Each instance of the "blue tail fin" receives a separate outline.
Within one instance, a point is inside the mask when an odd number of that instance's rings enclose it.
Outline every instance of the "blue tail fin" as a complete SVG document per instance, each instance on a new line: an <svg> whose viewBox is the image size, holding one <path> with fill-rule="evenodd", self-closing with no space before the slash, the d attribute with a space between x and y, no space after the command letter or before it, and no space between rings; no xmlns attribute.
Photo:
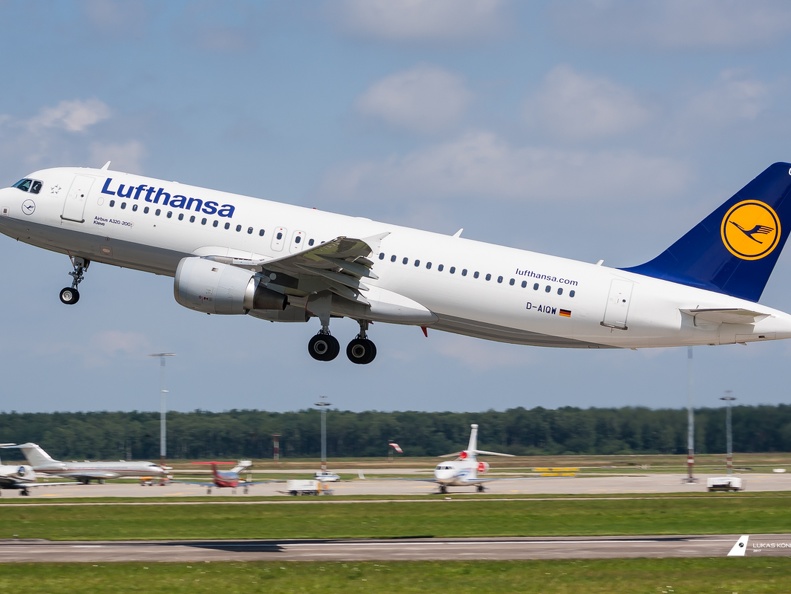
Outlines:
<svg viewBox="0 0 791 594"><path fill-rule="evenodd" d="M660 255L649 262L622 270L718 292L753 301L759 299L791 230L791 163L774 163Z"/></svg>

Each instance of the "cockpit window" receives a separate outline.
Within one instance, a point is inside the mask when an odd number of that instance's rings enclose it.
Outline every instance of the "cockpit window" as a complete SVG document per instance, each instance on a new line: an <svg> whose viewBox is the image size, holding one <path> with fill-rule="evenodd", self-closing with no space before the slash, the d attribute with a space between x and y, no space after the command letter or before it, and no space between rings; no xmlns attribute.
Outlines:
<svg viewBox="0 0 791 594"><path fill-rule="evenodd" d="M37 180L33 180L28 178L25 178L20 180L15 184L13 186L23 191L32 193L37 194L40 192L42 186L42 182Z"/></svg>
<svg viewBox="0 0 791 594"><path fill-rule="evenodd" d="M25 178L26 179L22 179L12 186L22 190L23 191L28 192L33 181L33 180Z"/></svg>

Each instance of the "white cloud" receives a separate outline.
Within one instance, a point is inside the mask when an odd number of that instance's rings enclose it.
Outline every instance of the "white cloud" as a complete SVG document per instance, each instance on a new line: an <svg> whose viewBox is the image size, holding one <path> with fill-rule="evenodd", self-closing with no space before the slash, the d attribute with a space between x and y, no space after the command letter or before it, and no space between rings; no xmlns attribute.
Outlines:
<svg viewBox="0 0 791 594"><path fill-rule="evenodd" d="M144 171L143 166L143 160L146 155L146 151L144 146L140 141L133 140L123 143L92 143L90 147L89 166L99 167L108 161L112 161L112 165L113 169L120 170L132 173L141 173Z"/></svg>
<svg viewBox="0 0 791 594"><path fill-rule="evenodd" d="M690 171L682 162L667 158L647 156L633 151L573 151L531 146L515 147L491 132L468 132L454 141L429 146L401 156L393 156L382 161L364 161L336 170L326 178L322 192L335 196L369 201L373 195L382 200L409 197L417 201L430 197L437 200L467 198L508 201L566 200L570 203L593 199L610 203L632 198L638 190L643 197L667 197L678 193L690 180Z"/></svg>
<svg viewBox="0 0 791 594"><path fill-rule="evenodd" d="M766 109L769 98L769 87L760 81L748 79L736 71L725 71L720 76L718 81L713 87L692 97L686 111L689 119L721 125L740 120L753 121Z"/></svg>
<svg viewBox="0 0 791 594"><path fill-rule="evenodd" d="M554 22L562 35L571 39L599 44L620 46L624 43L637 46L655 46L674 49L695 48L742 47L766 45L791 34L791 4L782 0L656 0L590 0L586 2L555 1L551 8Z"/></svg>
<svg viewBox="0 0 791 594"><path fill-rule="evenodd" d="M20 168L25 171L35 167L60 165L84 161L86 150L95 134L94 127L111 116L111 109L99 99L77 100L62 100L57 105L44 107L31 117L23 118L7 115L0 115L0 159L8 169ZM74 142L74 134L81 135L80 142Z"/></svg>
<svg viewBox="0 0 791 594"><path fill-rule="evenodd" d="M463 114L470 100L471 95L461 78L443 69L428 65L420 65L414 68L391 75L374 84L357 100L356 105L359 112L370 117L378 118L395 127L407 129L414 132L434 132L446 129L456 123Z"/></svg>
<svg viewBox="0 0 791 594"><path fill-rule="evenodd" d="M63 129L69 132L82 132L97 123L110 117L111 111L107 105L98 99L90 99L86 100L65 100L52 107L42 109L39 114L25 122L25 126L30 132L39 133L49 128Z"/></svg>
<svg viewBox="0 0 791 594"><path fill-rule="evenodd" d="M489 36L503 29L504 24L503 7L504 3L500 0L404 0L397 2L390 0L343 0L339 2L327 2L326 8L335 20L339 21L342 27L354 34L393 41L430 41L475 39Z"/></svg>
<svg viewBox="0 0 791 594"><path fill-rule="evenodd" d="M571 140L584 140L612 136L628 132L644 124L651 116L650 110L642 105L631 91L605 78L586 75L577 72L567 65L555 67L546 77L540 90L526 102L524 113L529 124L539 127L554 136Z"/></svg>

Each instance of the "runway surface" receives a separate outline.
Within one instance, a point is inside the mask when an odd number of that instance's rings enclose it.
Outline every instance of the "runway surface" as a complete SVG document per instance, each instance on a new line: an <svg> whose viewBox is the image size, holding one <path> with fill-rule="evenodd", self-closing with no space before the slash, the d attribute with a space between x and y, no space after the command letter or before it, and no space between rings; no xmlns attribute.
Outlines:
<svg viewBox="0 0 791 594"><path fill-rule="evenodd" d="M300 540L100 542L0 541L0 562L178 562L231 561L331 561L500 560L565 559L726 557L741 535L698 535L691 536L600 537L588 538L503 538L360 540ZM791 534L751 535L745 550L745 556L791 557Z"/></svg>
<svg viewBox="0 0 791 594"><path fill-rule="evenodd" d="M725 557L741 535L698 535L684 536L444 539L338 540L169 541L101 542L52 542L44 540L0 540L0 562L90 562L139 561L143 562L256 561L470 560L579 559L653 557ZM335 497L293 497L262 501L258 497L284 495L285 482L267 482L252 486L247 494L229 489L215 489L208 495L205 487L180 483L163 486L142 486L136 483L109 482L101 484L42 487L31 490L31 498L42 503L55 498L101 497L106 501L78 503L82 505L117 505L116 498L132 498L137 501L126 505L146 504L150 498L188 498L191 503L213 503L217 495L232 496L240 503L330 503ZM576 495L605 494L692 493L706 492L706 475L699 475L696 483L686 483L683 475L655 474L636 474L626 476L544 477L504 478L487 483L487 493L506 495ZM419 480L382 478L373 479L358 478L327 485L333 495L409 495L414 501L479 496L473 488L451 488L447 495L438 495L434 483ZM746 556L791 557L791 534L751 535L745 550ZM768 474L747 474L744 485L748 491L785 491L791 489L791 475ZM19 496L12 491L4 491L0 502ZM337 503L354 504L346 499ZM54 501L49 505L65 505Z"/></svg>

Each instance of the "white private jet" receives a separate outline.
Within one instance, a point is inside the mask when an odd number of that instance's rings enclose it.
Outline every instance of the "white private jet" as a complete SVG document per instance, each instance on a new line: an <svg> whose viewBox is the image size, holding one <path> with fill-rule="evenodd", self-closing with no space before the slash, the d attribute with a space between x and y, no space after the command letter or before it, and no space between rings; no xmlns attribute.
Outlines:
<svg viewBox="0 0 791 594"><path fill-rule="evenodd" d="M0 462L0 495L3 489L14 490L18 490L20 496L26 496L30 495L30 489L38 487L71 485L75 483L38 483L35 471L28 465L5 465ZM0 445L0 447L7 447L12 446L15 444L6 443Z"/></svg>
<svg viewBox="0 0 791 594"><path fill-rule="evenodd" d="M21 449L26 459L35 472L67 478L72 478L83 484L88 484L93 480L102 483L107 479L113 479L121 477L158 477L164 479L168 477L167 468L154 463L145 461L89 462L64 462L52 459L44 450L34 443L27 443L19 445L7 446Z"/></svg>
<svg viewBox="0 0 791 594"><path fill-rule="evenodd" d="M304 322L317 317L321 328L309 341L308 351L315 360L332 361L340 351L339 341L329 333L332 317L350 317L359 323L359 334L347 345L347 356L353 363L371 363L377 350L367 333L372 321L413 325L503 342L539 346L593 348L632 348L705 345L757 342L791 337L791 315L757 303L791 229L791 164L776 162L655 259L635 267L619 269L464 239L461 234L443 235L366 219L341 215L109 170L109 161L103 168L54 168L34 172L0 192L0 231L15 239L71 257L73 283L59 293L62 303L75 304L79 298L78 288L91 261L174 277L174 297L180 305L208 314L247 314L268 321Z"/></svg>
<svg viewBox="0 0 791 594"><path fill-rule="evenodd" d="M448 462L442 462L437 465L434 471L434 480L439 486L439 493L446 494L448 486L476 486L479 493L485 490L484 483L490 480L480 478L478 474L485 474L489 469L489 463L478 461L477 456L478 454L512 457L514 455L487 451L477 449L477 442L478 424L472 424L469 442L467 449L447 456L457 456L456 460Z"/></svg>

